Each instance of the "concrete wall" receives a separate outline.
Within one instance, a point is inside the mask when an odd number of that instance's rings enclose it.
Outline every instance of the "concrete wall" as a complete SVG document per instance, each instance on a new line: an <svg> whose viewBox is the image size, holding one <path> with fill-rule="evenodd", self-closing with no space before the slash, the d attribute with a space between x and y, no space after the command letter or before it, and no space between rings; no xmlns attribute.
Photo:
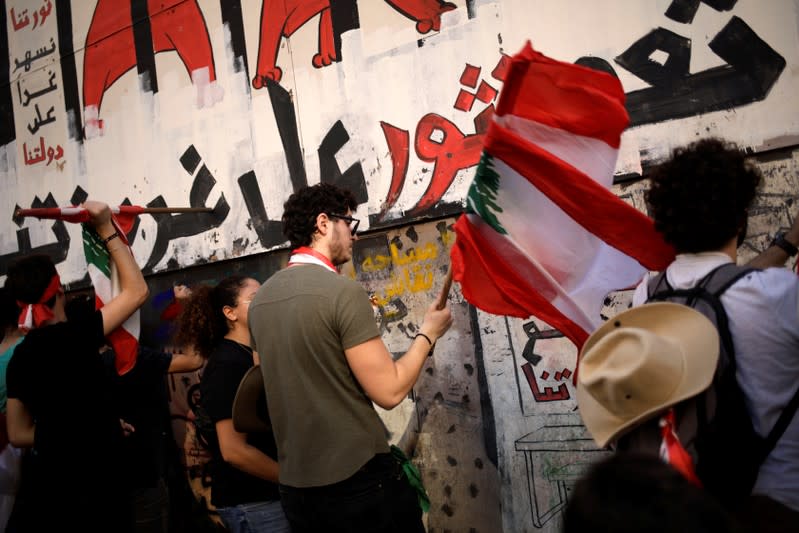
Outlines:
<svg viewBox="0 0 799 533"><path fill-rule="evenodd" d="M131 235L134 252L153 287L154 298L144 307L145 340L156 340L163 295L174 281L208 281L238 270L265 278L286 260L279 222L283 201L294 188L324 179L356 190L365 234L346 273L361 281L379 302L378 317L388 348L399 356L405 349L447 267L452 224L459 213L504 76L504 61L530 39L537 49L557 59L588 64L616 73L625 88L632 125L623 136L614 192L643 210L641 175L677 145L709 135L722 135L753 151L768 180L753 213L744 258L762 249L778 226L787 227L796 211L799 123L799 0L731 0L727 2L604 0L600 2L527 0L148 0L66 2L62 0L4 0L0 23L0 41L9 51L0 58L0 223L0 277L14 257L37 250L52 254L64 281L75 289L87 286L78 226L10 217L16 206L65 205L89 197L136 205L214 207L212 214L143 215ZM573 397L574 347L543 323L486 315L464 302L456 285L451 296L456 325L438 345L410 399L383 417L394 441L413 448L434 503L427 519L430 531L555 531L572 483L586 465L599 456L580 423ZM629 293L610 296L604 312L608 317L628 304Z"/></svg>

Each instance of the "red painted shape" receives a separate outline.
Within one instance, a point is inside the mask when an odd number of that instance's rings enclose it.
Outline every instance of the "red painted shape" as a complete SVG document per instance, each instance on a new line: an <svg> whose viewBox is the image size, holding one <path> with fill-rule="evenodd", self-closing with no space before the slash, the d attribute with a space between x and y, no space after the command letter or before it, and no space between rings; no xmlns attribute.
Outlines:
<svg viewBox="0 0 799 533"><path fill-rule="evenodd" d="M435 0L386 0L386 2L403 15L411 19L416 21L416 28L419 33L425 34L431 31L439 31L441 22L441 14L456 9L456 5L450 2Z"/></svg>
<svg viewBox="0 0 799 533"><path fill-rule="evenodd" d="M312 64L318 68L328 65L337 60L330 8L330 0L263 0L261 15L260 36L256 71L252 81L253 88L260 89L265 87L267 78L279 82L282 77L282 70L276 63L280 44L282 37L289 37L317 14L321 14L319 24L319 49L312 59Z"/></svg>
<svg viewBox="0 0 799 533"><path fill-rule="evenodd" d="M473 106L475 98L475 95L471 93L464 89L461 89L456 99L454 106L455 109L466 112L471 110Z"/></svg>
<svg viewBox="0 0 799 533"><path fill-rule="evenodd" d="M488 130L491 120L495 111L495 108L493 104L490 104L474 118L475 132L479 134L485 134Z"/></svg>
<svg viewBox="0 0 799 533"><path fill-rule="evenodd" d="M492 77L500 81L504 82L506 78L508 69L511 62L511 57L503 53L500 59L492 72Z"/></svg>
<svg viewBox="0 0 799 533"><path fill-rule="evenodd" d="M561 373L564 378L567 379L571 376L572 372L567 368L565 368Z"/></svg>
<svg viewBox="0 0 799 533"><path fill-rule="evenodd" d="M476 94L476 98L484 103L488 103L492 102L497 95L498 91L484 81L481 81L480 86Z"/></svg>
<svg viewBox="0 0 799 533"><path fill-rule="evenodd" d="M136 65L136 59L130 6L115 0L98 0L87 35L83 71L83 95L84 107L93 106L100 108L104 93L121 76ZM206 25L196 0L173 1L167 6L163 0L147 0L155 53L176 50L189 74L199 68L208 67L210 81L214 81L216 77L212 51Z"/></svg>
<svg viewBox="0 0 799 533"><path fill-rule="evenodd" d="M540 378L545 380L548 379L549 375L549 374L546 370L542 371Z"/></svg>
<svg viewBox="0 0 799 533"><path fill-rule="evenodd" d="M410 213L411 216L428 209L437 203L450 186L455 176L458 171L478 164L482 150L482 134L464 135L454 123L436 113L428 113L420 121L417 127L415 139L415 149L420 160L435 164L430 183L427 189L420 200ZM435 133L442 138L440 142L433 139Z"/></svg>
<svg viewBox="0 0 799 533"><path fill-rule="evenodd" d="M479 79L481 68L468 64L466 65L460 79L460 83L471 88L475 88Z"/></svg>
<svg viewBox="0 0 799 533"><path fill-rule="evenodd" d="M544 402L568 400L570 395L566 384L561 384L556 391L551 387L545 387L543 392L541 392L534 374L532 365L529 362L522 365L522 370L529 385L534 398L538 402Z"/></svg>
<svg viewBox="0 0 799 533"><path fill-rule="evenodd" d="M389 191L386 199L381 209L378 219L382 219L388 211L394 205L402 190L408 169L409 159L409 132L398 128L388 123L380 121L380 124L387 141L392 160L392 177Z"/></svg>

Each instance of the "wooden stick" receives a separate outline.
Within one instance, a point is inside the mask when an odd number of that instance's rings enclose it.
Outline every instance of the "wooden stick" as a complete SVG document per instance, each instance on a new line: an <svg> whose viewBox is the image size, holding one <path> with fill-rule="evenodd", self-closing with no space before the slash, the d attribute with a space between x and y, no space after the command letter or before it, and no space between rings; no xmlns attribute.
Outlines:
<svg viewBox="0 0 799 533"><path fill-rule="evenodd" d="M213 212L214 208L210 207L146 207L142 209L141 214L158 214L181 213L202 213ZM37 208L26 209L20 208L15 211L13 218L20 218L28 216L37 216Z"/></svg>
<svg viewBox="0 0 799 533"><path fill-rule="evenodd" d="M142 209L142 213L147 214L179 213L192 213L213 212L214 208L210 207L146 207Z"/></svg>
<svg viewBox="0 0 799 533"><path fill-rule="evenodd" d="M445 305L446 306L448 295L450 291L452 283L452 267L450 263L445 279L444 284L440 293L435 307L439 310L444 309Z"/></svg>

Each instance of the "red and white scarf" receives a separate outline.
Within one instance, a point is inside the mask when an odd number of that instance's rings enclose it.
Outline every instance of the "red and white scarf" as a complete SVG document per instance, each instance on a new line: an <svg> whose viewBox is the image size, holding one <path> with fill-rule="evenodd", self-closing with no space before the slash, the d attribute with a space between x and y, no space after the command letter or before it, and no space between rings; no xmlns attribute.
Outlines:
<svg viewBox="0 0 799 533"><path fill-rule="evenodd" d="M17 301L17 304L22 308L18 321L18 326L25 331L29 331L39 326L54 317L52 309L45 304L56 295L61 287L60 278L58 274L54 274L45 290L37 302L32 303Z"/></svg>
<svg viewBox="0 0 799 533"><path fill-rule="evenodd" d="M289 267L301 264L313 264L321 266L337 274L339 273L338 271L329 258L315 250L307 246L303 246L293 250L288 263Z"/></svg>
<svg viewBox="0 0 799 533"><path fill-rule="evenodd" d="M676 424L674 410L670 408L659 420L662 439L660 449L660 458L665 462L669 464L682 474L685 478L698 487L703 487L696 473L692 458L685 449L678 438L676 431Z"/></svg>

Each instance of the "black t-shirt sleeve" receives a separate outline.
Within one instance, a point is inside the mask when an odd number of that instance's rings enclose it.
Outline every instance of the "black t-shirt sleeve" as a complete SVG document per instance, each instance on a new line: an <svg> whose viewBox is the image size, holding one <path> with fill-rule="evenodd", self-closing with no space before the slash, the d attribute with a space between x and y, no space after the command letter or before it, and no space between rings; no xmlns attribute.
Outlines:
<svg viewBox="0 0 799 533"><path fill-rule="evenodd" d="M214 423L232 418L232 406L239 385L250 365L236 361L227 360L218 362L219 364L209 364L203 374L201 389L201 402L205 411ZM221 356L218 352L214 355Z"/></svg>
<svg viewBox="0 0 799 533"><path fill-rule="evenodd" d="M172 360L173 354L164 352L140 345L137 357L136 366L140 366L141 369L149 374L160 375L166 375Z"/></svg>

